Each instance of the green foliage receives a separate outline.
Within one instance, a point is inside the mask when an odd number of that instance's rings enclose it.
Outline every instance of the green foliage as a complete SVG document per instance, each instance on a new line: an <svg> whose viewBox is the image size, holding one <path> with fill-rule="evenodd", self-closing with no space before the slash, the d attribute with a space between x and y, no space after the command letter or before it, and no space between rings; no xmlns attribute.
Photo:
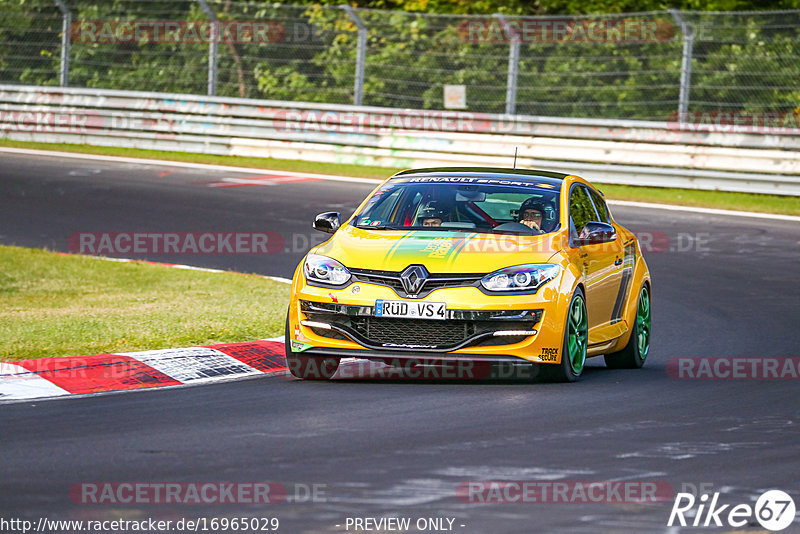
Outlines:
<svg viewBox="0 0 800 534"><path fill-rule="evenodd" d="M501 113L505 108L509 47L508 36L479 40L470 39L464 25L472 21L497 23L494 13L513 15L612 13L653 10L657 13L612 16L593 15L592 20L641 21L660 19L658 42L525 41L521 46L518 73L517 112L521 114L663 120L676 110L679 94L683 35L665 8L736 10L759 8L797 8L800 0L781 0L766 7L765 0L715 0L700 7L696 0L683 0L675 4L654 0L635 4L627 0L537 0L358 0L359 14L368 28L364 92L365 105L420 109L442 109L444 84L466 85L468 110ZM266 42L221 41L217 46L218 94L224 96L348 104L353 100L358 29L339 6L341 0L304 0L284 5L262 1L208 0L222 24L233 21L270 21L279 30ZM799 106L800 13L731 14L694 11L683 15L697 30L692 66L691 109L784 110ZM209 43L200 42L155 42L145 39L125 43L73 37L70 56L70 86L203 94L207 91ZM0 81L54 86L59 82L61 15L51 0L0 0ZM173 20L204 24L208 18L194 0L137 1L133 0L69 0L75 23Z"/></svg>
<svg viewBox="0 0 800 534"><path fill-rule="evenodd" d="M715 11L734 11L796 9L800 8L800 0L679 0L675 1L655 0L538 0L534 1L518 0L355 0L347 3L364 8L434 13L483 15L497 13L512 15L569 15L638 12L665 10L669 8L688 10ZM337 5L342 4L341 0L294 0L293 4Z"/></svg>
<svg viewBox="0 0 800 534"><path fill-rule="evenodd" d="M54 3L43 0L2 0L0 7L0 82L17 81L23 83L41 85L57 85L59 80L60 35L62 22L62 17Z"/></svg>
<svg viewBox="0 0 800 534"><path fill-rule="evenodd" d="M721 36L719 30L713 37L704 26L707 16L700 14L694 17L701 30L698 34L695 54L692 97L698 104L697 109L741 109L751 111L770 109L788 110L800 106L800 88L797 83L800 47L798 43L798 28L792 26L792 19L783 14L767 14L752 18L743 23L733 15L723 15L724 20L718 21L726 30ZM725 39L723 43L717 42L720 38Z"/></svg>

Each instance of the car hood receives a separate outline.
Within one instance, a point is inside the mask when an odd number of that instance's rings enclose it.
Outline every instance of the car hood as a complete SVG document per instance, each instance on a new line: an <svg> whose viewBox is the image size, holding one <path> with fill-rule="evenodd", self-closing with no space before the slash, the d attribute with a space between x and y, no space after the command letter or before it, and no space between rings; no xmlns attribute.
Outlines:
<svg viewBox="0 0 800 534"><path fill-rule="evenodd" d="M560 248L561 237L559 233L531 236L471 233L460 231L422 231L366 230L347 225L342 227L326 242L311 251L337 260L348 268L354 268L393 271L400 271L413 264L423 264L431 273L488 273L498 269L518 264L547 262Z"/></svg>

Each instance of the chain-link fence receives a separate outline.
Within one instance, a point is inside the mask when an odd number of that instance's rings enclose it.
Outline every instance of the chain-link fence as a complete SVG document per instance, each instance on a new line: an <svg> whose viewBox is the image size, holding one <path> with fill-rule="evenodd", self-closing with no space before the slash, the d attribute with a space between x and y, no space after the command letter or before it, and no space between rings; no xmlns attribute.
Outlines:
<svg viewBox="0 0 800 534"><path fill-rule="evenodd" d="M452 16L334 7L285 5L227 0L117 0L102 2L75 0L0 0L0 82L199 94L424 109L463 108L471 111L548 116L664 120L680 111L790 112L800 107L800 11L718 13L678 11L563 17Z"/></svg>

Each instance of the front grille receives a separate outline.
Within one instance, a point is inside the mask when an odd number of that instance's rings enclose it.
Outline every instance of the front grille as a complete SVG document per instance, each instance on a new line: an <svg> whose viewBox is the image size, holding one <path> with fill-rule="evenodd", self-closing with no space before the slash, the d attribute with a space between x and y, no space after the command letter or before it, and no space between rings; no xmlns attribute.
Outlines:
<svg viewBox="0 0 800 534"><path fill-rule="evenodd" d="M483 275L479 274L452 274L430 273L418 292L413 296L417 298L426 296L436 289L455 287L477 286ZM349 269L356 281L391 287L400 297L409 297L408 293L404 290L400 272L363 269Z"/></svg>
<svg viewBox="0 0 800 534"><path fill-rule="evenodd" d="M383 346L423 346L427 348L454 346L462 343L477 333L477 326L475 321L452 320L447 321L364 317L359 317L352 321L354 330L373 344Z"/></svg>
<svg viewBox="0 0 800 534"><path fill-rule="evenodd" d="M392 273L382 274L382 272L376 271L359 270L351 269L351 273L357 277L358 281L391 287L395 292L399 294L404 292L401 280L397 273Z"/></svg>

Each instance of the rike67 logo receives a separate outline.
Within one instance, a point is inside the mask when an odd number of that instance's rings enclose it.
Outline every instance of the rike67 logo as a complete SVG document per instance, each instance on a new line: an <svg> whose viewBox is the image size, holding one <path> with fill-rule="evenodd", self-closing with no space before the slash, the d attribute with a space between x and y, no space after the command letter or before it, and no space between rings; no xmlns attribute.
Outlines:
<svg viewBox="0 0 800 534"><path fill-rule="evenodd" d="M715 492L710 499L708 494L702 494L698 499L692 493L677 493L667 526L719 527L728 526L736 528L758 524L769 531L780 531L786 529L795 519L796 508L792 497L780 490L770 490L760 496L753 507L747 504L739 504L732 507L730 504L719 505L720 492ZM687 523L687 518L695 517L691 524Z"/></svg>

